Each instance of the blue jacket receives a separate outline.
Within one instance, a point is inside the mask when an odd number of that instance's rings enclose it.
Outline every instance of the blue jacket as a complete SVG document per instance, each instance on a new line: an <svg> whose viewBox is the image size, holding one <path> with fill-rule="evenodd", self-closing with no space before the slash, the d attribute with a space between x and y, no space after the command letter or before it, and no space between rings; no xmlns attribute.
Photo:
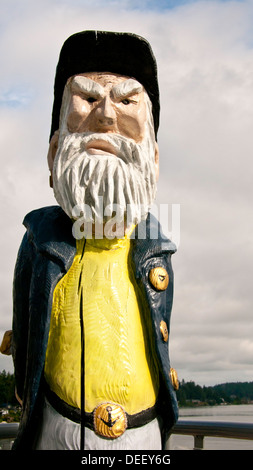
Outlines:
<svg viewBox="0 0 253 470"><path fill-rule="evenodd" d="M41 417L43 398L43 389L42 384L44 364L49 332L53 293L56 285L69 269L73 261L76 251L76 243L72 233L72 222L59 206L51 206L33 211L25 217L24 224L27 230L20 247L15 268L13 292L14 307L13 316L13 355L17 393L23 401L23 410L18 434L12 449L23 450L33 449ZM149 214L147 221L143 222L136 228L131 251L135 268L136 279L139 286L143 291L149 304L153 328L152 334L155 338L156 350L160 372L159 412L162 422L163 441L178 417L177 401L170 375L169 346L169 341L163 339L160 328L161 321L165 321L169 332L169 327L173 296L173 273L171 265L171 254L176 251L174 244L162 235L159 224L155 218ZM160 291L156 290L149 280L149 271L155 267L164 267L169 275L169 284L166 290Z"/></svg>

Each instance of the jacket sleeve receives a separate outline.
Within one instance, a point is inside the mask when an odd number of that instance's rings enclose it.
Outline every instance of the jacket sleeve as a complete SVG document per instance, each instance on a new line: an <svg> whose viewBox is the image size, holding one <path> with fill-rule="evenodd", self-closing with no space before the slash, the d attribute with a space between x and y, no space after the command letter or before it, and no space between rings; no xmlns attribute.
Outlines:
<svg viewBox="0 0 253 470"><path fill-rule="evenodd" d="M20 399L23 400L23 393L26 370L26 365L27 349L29 325L29 310L30 288L31 278L32 272L33 246L30 242L26 233L23 238L18 254L14 273L13 290L13 327L12 349L16 387L16 391Z"/></svg>

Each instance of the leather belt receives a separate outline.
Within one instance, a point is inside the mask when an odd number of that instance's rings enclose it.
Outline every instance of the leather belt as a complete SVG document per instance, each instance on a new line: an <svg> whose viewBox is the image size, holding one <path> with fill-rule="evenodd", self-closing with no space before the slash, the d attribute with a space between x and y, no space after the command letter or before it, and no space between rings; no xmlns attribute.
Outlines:
<svg viewBox="0 0 253 470"><path fill-rule="evenodd" d="M44 380L44 389L46 398L54 409L63 416L77 423L81 423L83 421L84 426L91 429L101 436L113 439L122 435L127 428L133 428L142 426L148 423L157 417L156 405L133 415L129 415L123 408L121 405L110 402L105 402L98 405L93 412L87 413L89 412L81 413L80 409L72 406L63 401L58 395L51 391L47 383Z"/></svg>

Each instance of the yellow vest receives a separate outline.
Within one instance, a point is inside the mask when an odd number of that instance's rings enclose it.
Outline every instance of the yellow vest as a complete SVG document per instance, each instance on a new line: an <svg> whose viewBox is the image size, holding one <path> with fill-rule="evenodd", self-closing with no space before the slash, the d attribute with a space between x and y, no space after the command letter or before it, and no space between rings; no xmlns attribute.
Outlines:
<svg viewBox="0 0 253 470"><path fill-rule="evenodd" d="M151 327L149 313L138 291L129 256L131 241L127 238L116 240L77 240L77 251L71 267L67 273L59 282L54 291L51 321L45 366L45 378L51 389L63 400L73 406L80 408L81 394L81 357L80 294L82 290L85 339L85 411L90 412L101 402L110 401L121 404L129 414L137 413L154 405L157 397L159 376L153 346L147 339L146 330Z"/></svg>

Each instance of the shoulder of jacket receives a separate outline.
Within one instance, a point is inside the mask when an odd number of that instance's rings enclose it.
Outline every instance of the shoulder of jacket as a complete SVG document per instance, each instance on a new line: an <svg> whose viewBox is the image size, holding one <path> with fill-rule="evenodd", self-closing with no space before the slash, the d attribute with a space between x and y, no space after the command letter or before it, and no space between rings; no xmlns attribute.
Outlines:
<svg viewBox="0 0 253 470"><path fill-rule="evenodd" d="M40 227L51 222L57 218L61 215L62 215L63 211L60 206L48 206L40 208L33 210L27 214L24 218L23 223L25 227L29 230L36 231L38 230L38 227Z"/></svg>
<svg viewBox="0 0 253 470"><path fill-rule="evenodd" d="M30 212L24 217L23 223L26 228L28 233L28 237L35 239L38 243L42 243L47 240L60 240L64 236L70 232L72 233L72 223L68 216L63 211L60 206L49 206L37 209Z"/></svg>
<svg viewBox="0 0 253 470"><path fill-rule="evenodd" d="M32 211L25 216L23 223L27 230L27 235L28 241L34 245L36 250L42 253L46 253L51 257L62 260L67 267L72 260L75 249L75 240L72 233L72 221L59 206L49 206L38 209Z"/></svg>

